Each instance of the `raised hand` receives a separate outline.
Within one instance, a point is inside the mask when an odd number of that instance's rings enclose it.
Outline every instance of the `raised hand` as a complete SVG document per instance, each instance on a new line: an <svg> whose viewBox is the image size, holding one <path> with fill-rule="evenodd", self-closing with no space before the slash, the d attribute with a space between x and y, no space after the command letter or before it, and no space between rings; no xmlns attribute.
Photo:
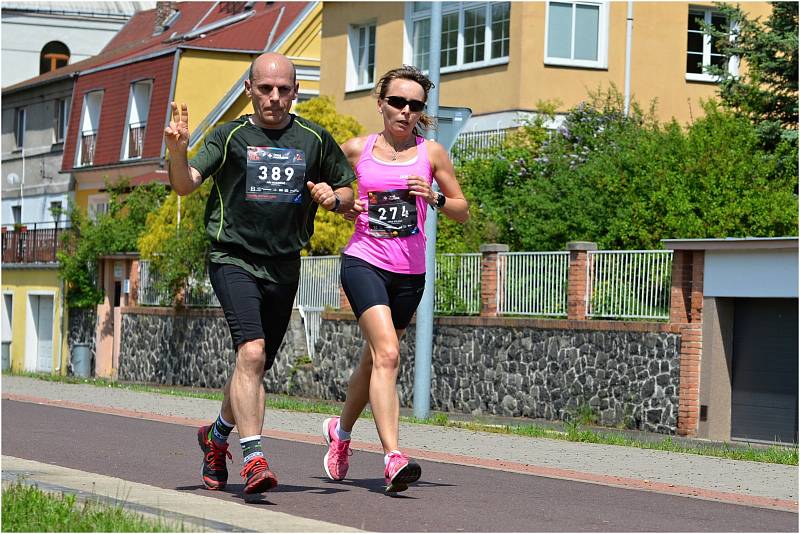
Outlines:
<svg viewBox="0 0 800 534"><path fill-rule="evenodd" d="M172 117L168 127L165 128L164 135L166 145L171 154L175 155L181 153L185 154L188 148L189 140L188 113L188 109L185 103L181 104L180 110L175 102L171 102Z"/></svg>

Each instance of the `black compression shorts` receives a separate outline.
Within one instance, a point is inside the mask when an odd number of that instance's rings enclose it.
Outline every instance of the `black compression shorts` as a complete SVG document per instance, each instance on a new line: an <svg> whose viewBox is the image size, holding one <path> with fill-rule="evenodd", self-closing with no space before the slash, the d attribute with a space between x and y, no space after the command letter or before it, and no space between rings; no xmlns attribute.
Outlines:
<svg viewBox="0 0 800 534"><path fill-rule="evenodd" d="M379 268L357 257L342 254L341 271L341 281L343 288L357 319L369 308L376 305L387 305L391 311L394 328L398 330L406 329L421 300L425 283L425 274L408 274L396 273Z"/></svg>
<svg viewBox="0 0 800 534"><path fill-rule="evenodd" d="M223 310L232 338L235 351L243 343L257 339L264 339L266 355L265 371L272 366L288 326L292 311L297 284L278 284L256 277L238 265L209 263L209 278Z"/></svg>

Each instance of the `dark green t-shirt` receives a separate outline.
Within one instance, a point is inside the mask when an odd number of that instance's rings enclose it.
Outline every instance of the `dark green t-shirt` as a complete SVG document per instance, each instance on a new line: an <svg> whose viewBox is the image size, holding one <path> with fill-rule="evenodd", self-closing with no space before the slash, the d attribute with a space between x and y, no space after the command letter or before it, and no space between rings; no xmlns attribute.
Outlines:
<svg viewBox="0 0 800 534"><path fill-rule="evenodd" d="M292 283L298 280L300 250L309 242L314 230L314 219L318 205L311 198L306 182L326 182L334 189L348 185L356 179L352 168L338 145L326 130L311 121L292 115L288 126L278 130L260 128L251 123L248 115L218 127L207 136L199 152L189 163L204 177L214 180L205 211L206 232L211 241L210 261L217 263L229 263L241 266L253 274L277 283Z"/></svg>

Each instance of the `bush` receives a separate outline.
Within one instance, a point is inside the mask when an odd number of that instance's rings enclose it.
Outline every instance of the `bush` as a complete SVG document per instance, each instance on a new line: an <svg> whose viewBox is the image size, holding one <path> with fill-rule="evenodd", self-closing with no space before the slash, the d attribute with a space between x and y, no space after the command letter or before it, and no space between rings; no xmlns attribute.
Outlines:
<svg viewBox="0 0 800 534"><path fill-rule="evenodd" d="M149 213L158 208L166 195L166 187L159 183L148 184L131 189L128 180L123 180L115 185L106 185L109 192L109 208L107 213L98 215L96 221L91 220L80 208L71 203L68 211L72 225L63 235L64 250L57 252L60 277L65 281L67 301L70 307L81 308L90 308L100 303L104 295L103 290L97 286L97 269L100 256L117 253L137 251L137 239L145 231L145 222Z"/></svg>
<svg viewBox="0 0 800 534"><path fill-rule="evenodd" d="M772 152L763 147L756 128L749 121L711 103L704 103L705 117L682 129L675 121L662 125L655 120L654 105L645 113L634 103L628 117L624 116L621 95L614 89L590 94L590 100L569 111L562 127L549 138L539 142L542 130L534 128L520 134L532 139L524 149L518 140L489 157L477 157L456 169L476 219L473 233L466 234L463 241L473 247L479 242L498 241L509 244L512 250L562 250L569 240L595 241L601 249L661 249L660 239L797 235L797 147L791 141L784 141Z"/></svg>

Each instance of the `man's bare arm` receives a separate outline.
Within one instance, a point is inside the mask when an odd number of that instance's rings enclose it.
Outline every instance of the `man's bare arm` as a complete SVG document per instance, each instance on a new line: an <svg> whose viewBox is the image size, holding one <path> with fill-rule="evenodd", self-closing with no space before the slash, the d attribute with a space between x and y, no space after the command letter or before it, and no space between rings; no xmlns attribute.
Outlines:
<svg viewBox="0 0 800 534"><path fill-rule="evenodd" d="M186 104L181 104L180 110L175 102L171 102L172 114L172 119L164 132L165 143L169 152L169 163L168 168L170 183L174 191L181 196L189 194L198 188L202 183L202 176L197 170L189 166L187 153L189 140L188 117L188 109Z"/></svg>

